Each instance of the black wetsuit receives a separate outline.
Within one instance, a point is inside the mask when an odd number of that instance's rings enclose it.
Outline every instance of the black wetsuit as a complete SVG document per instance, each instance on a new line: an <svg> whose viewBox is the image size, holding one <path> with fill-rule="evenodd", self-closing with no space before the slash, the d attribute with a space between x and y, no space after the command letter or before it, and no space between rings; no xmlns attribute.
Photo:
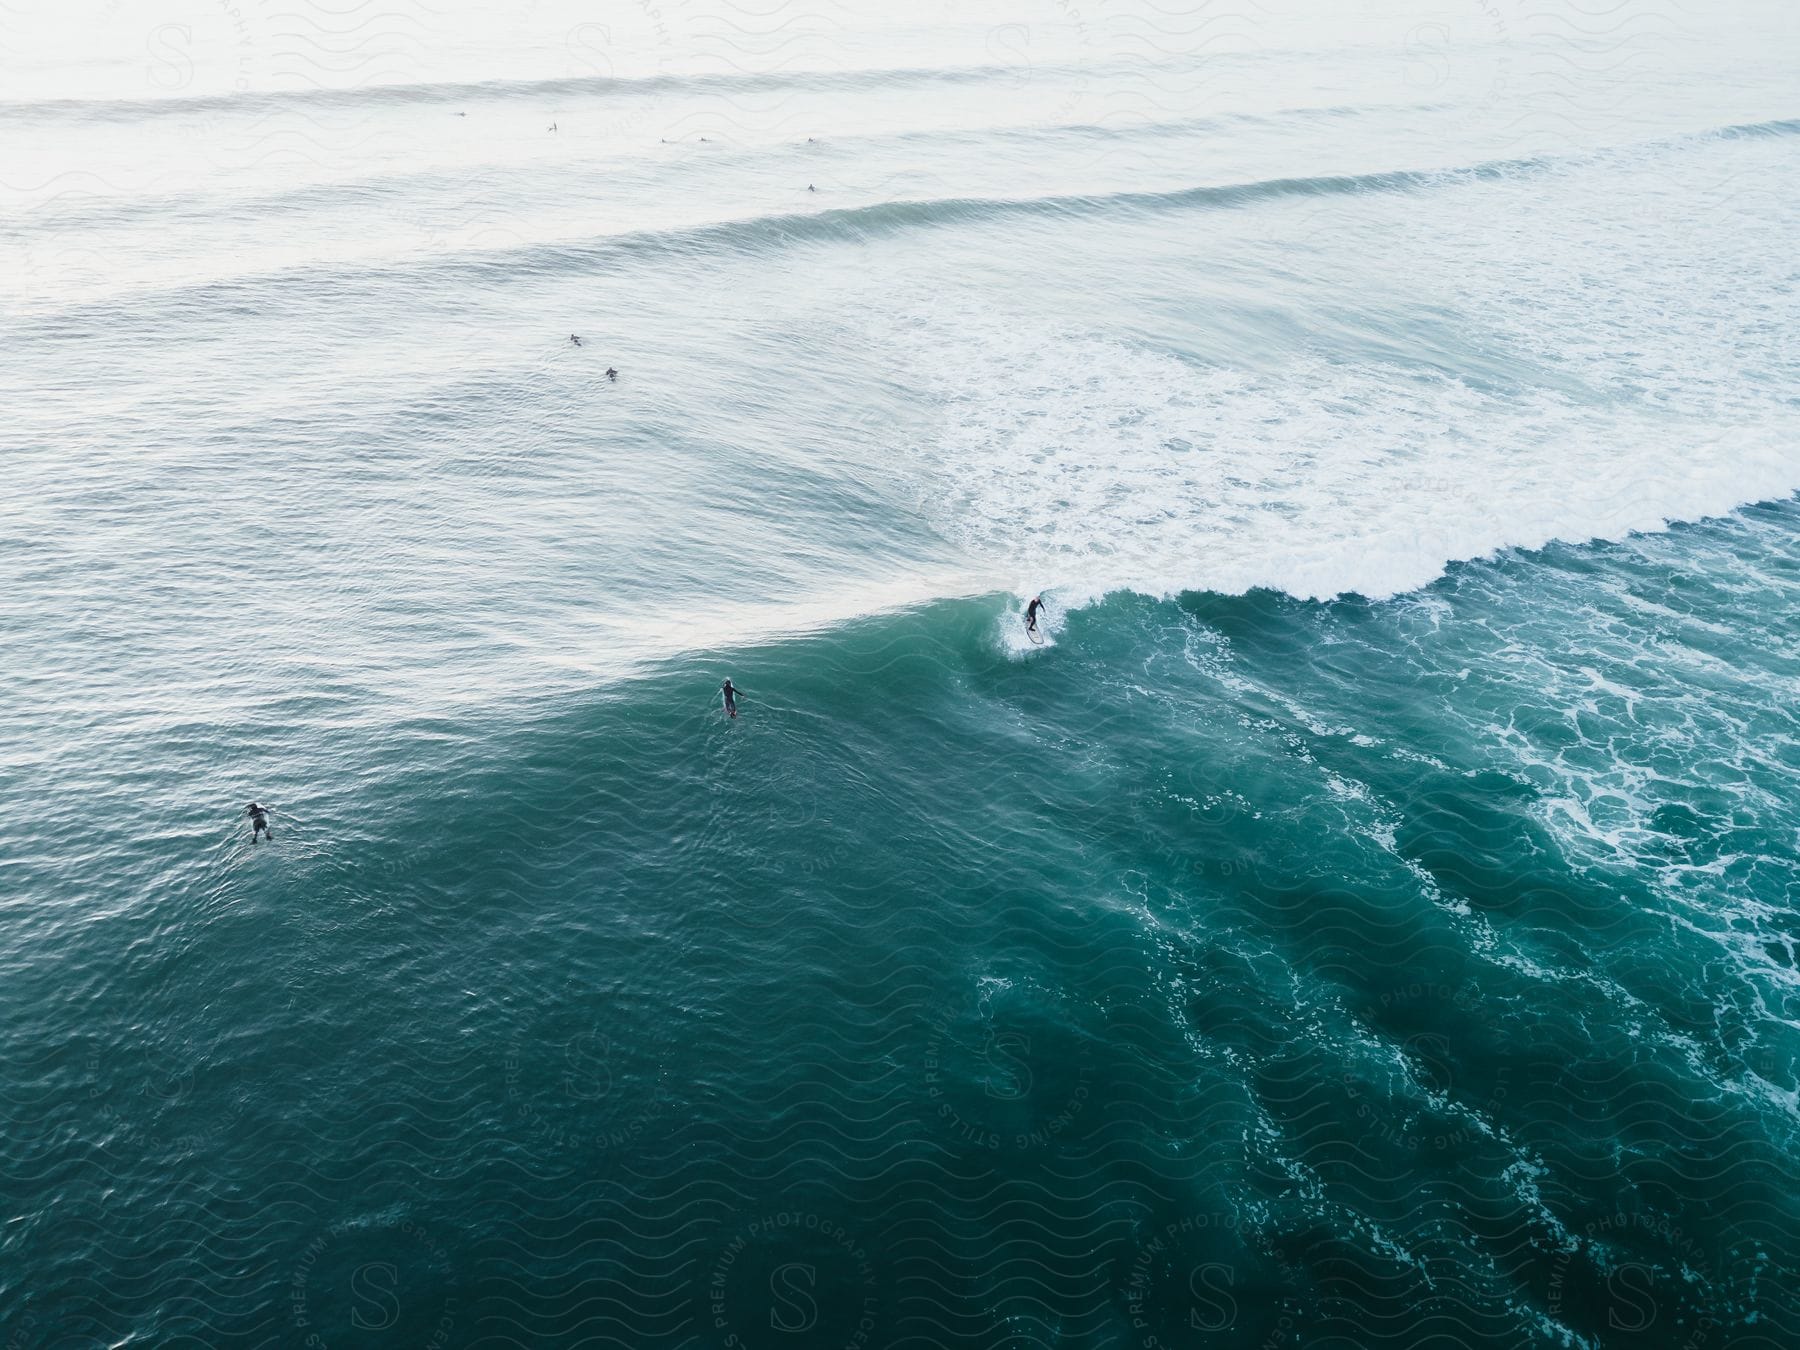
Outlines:
<svg viewBox="0 0 1800 1350"><path fill-rule="evenodd" d="M253 843L258 842L260 833L267 833L271 841L273 837L271 828L268 823L266 808L262 808L258 805L253 804L245 809L253 828Z"/></svg>
<svg viewBox="0 0 1800 1350"><path fill-rule="evenodd" d="M722 687L725 708L731 718L737 718L736 691L728 680Z"/></svg>
<svg viewBox="0 0 1800 1350"><path fill-rule="evenodd" d="M1027 630L1036 631L1038 615L1043 606L1040 599L1034 598L1028 605L1025 616Z"/></svg>

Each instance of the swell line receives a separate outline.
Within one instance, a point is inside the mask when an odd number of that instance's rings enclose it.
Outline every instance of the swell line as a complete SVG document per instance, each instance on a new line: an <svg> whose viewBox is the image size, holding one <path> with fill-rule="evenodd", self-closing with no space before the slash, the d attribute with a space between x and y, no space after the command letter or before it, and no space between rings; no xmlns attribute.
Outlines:
<svg viewBox="0 0 1800 1350"><path fill-rule="evenodd" d="M836 92L903 83L961 85L1016 77L1017 69L1009 66L954 66L645 75L641 76L579 75L520 80L448 81L169 96L160 98L0 100L0 116L55 117L113 121L222 112L268 113L284 110L336 110L378 106L454 106L478 102L577 96L655 96L671 94L751 94L798 90ZM1034 74L1093 75L1092 63L1034 67ZM1132 69L1149 69L1149 62L1132 62Z"/></svg>
<svg viewBox="0 0 1800 1350"><path fill-rule="evenodd" d="M1227 209L1283 199L1369 195L1504 180L1547 170L1599 161L1619 152L1615 149L1570 156L1530 156L1438 169L1272 178L1233 184L1203 185L1163 191L1049 195L1023 198L973 197L882 201L858 206L734 219L699 225L621 233L578 244L537 244L493 254L464 255L447 263L450 268L484 275L496 270L509 273L516 263L527 271L600 261L612 254L682 256L723 244L742 252L813 242L858 242L912 228L1020 217L1077 217L1118 212L1152 213L1190 209ZM1722 127L1618 149L1644 151L1709 140L1800 134L1800 118Z"/></svg>
<svg viewBox="0 0 1800 1350"><path fill-rule="evenodd" d="M695 259L722 252L751 255L814 243L860 243L908 230L956 224L981 224L1013 218L1072 219L1115 213L1151 214L1177 210L1238 208L1287 199L1344 197L1415 191L1511 179L1604 161L1626 152L1642 152L1710 141L1800 135L1800 118L1728 126L1570 156L1531 156L1437 169L1278 178L1150 192L1051 195L1021 198L973 197L883 201L812 212L796 212L622 232L579 242L540 242L378 263L328 263L181 286L160 293L182 306L190 302L248 302L265 286L330 284L396 277L413 283L424 272L439 277L503 279L649 259ZM111 301L40 312L40 317L115 311Z"/></svg>
<svg viewBox="0 0 1800 1350"><path fill-rule="evenodd" d="M1063 147L1079 139L1102 144L1140 141L1147 137L1188 135L1250 127L1269 127L1399 113L1416 115L1441 111L1451 105L1424 103L1399 105L1327 105L1112 124L1077 122L1035 125L899 131L885 134L835 137L819 149L845 154L952 145L1001 148L1035 149L1049 142ZM465 171L452 175L438 171L342 179L232 201L223 209L210 194L194 191L159 197L142 195L122 200L93 196L79 198L76 205L36 206L10 225L26 232L63 230L76 225L104 225L122 221L157 218L186 210L235 213L294 212L344 199L366 200L379 193L393 195L409 189L439 190L450 186L466 192L472 174ZM44 193L66 173L37 182L10 184L10 190L23 196ZM794 141L762 149L771 156L804 148ZM643 149L650 153L664 147L649 145ZM478 172L493 173L491 165Z"/></svg>
<svg viewBox="0 0 1800 1350"><path fill-rule="evenodd" d="M1730 125L1716 129L1711 135L1721 139L1742 139L1769 138L1800 134L1800 118L1792 119L1777 119L1752 123Z"/></svg>
<svg viewBox="0 0 1800 1350"><path fill-rule="evenodd" d="M134 317L143 317L159 292L181 308L189 304L251 303L266 286L335 288L364 279L415 278L425 271L439 278L505 279L647 259L693 259L724 252L748 255L813 243L862 242L915 228L964 223L984 223L1013 217L1078 218L1113 212L1147 213L1180 208L1226 208L1291 197L1320 197L1413 189L1447 181L1492 179L1542 166L1539 160L1516 160L1441 171L1400 171L1361 175L1289 178L1165 191L1013 198L935 198L885 201L820 211L734 218L701 224L621 232L579 242L535 243L378 263L323 263L190 284L136 296ZM92 311L117 317L111 300L40 312L66 317Z"/></svg>

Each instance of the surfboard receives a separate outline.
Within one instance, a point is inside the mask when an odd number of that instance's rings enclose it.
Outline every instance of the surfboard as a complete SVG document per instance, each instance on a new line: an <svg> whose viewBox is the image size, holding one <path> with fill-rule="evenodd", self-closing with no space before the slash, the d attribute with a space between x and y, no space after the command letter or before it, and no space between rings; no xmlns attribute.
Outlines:
<svg viewBox="0 0 1800 1350"><path fill-rule="evenodd" d="M1026 631L1028 637L1034 645L1045 646L1045 640L1042 634L1035 628L1027 626Z"/></svg>

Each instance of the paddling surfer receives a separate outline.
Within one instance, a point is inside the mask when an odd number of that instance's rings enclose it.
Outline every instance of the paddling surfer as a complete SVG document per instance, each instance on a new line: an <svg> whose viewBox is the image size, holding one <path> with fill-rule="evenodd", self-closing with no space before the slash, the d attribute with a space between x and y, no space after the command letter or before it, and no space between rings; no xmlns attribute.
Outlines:
<svg viewBox="0 0 1800 1350"><path fill-rule="evenodd" d="M259 842L259 835L266 833L271 843L273 839L272 829L268 823L268 809L253 801L245 809L244 814L249 818L253 831L253 844Z"/></svg>
<svg viewBox="0 0 1800 1350"><path fill-rule="evenodd" d="M734 687L731 680L727 678L722 686L722 690L724 705L729 717L735 719L738 715L736 698L738 692Z"/></svg>

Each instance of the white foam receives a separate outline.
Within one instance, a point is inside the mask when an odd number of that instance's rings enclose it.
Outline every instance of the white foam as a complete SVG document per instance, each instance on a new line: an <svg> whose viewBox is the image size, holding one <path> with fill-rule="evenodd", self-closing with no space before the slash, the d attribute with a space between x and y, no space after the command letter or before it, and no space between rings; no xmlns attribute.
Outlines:
<svg viewBox="0 0 1800 1350"><path fill-rule="evenodd" d="M948 413L933 464L946 481L943 522L960 543L1079 598L1122 588L1158 595L1199 588L1234 593L1265 586L1307 599L1350 592L1381 599L1428 584L1452 561L1565 540L1618 537L1786 492L1800 480L1797 442L1774 423L1724 430L1580 404L1546 392L1504 399L1446 378L1405 377L1390 369L1299 363L1276 376L1193 367L1169 356L1089 335L1021 331L1003 324L972 333L936 335L928 348L940 362L931 372Z"/></svg>
<svg viewBox="0 0 1800 1350"><path fill-rule="evenodd" d="M1038 615L1037 631L1041 641L1033 641L1025 629L1024 611L1027 600L1022 598L1009 605L996 619L995 640L1000 649L1011 660L1021 660L1054 647L1066 621L1067 608L1048 601Z"/></svg>
<svg viewBox="0 0 1800 1350"><path fill-rule="evenodd" d="M1800 411L1782 395L1789 354L1772 336L1800 322L1777 224L1793 215L1776 197L1785 146L1711 146L1506 182L1330 206L1356 215L1357 236L1319 266L1366 280L1373 253L1423 235L1388 306L1395 338L1352 359L1298 342L1240 369L1222 368L1041 314L926 301L896 324L890 340L940 403L941 425L927 454L929 511L973 555L1014 569L1022 587L1059 586L1069 603L1122 588L1157 595L1270 587L1302 598L1389 597L1429 584L1449 563L1561 541L1612 539L1726 511L1800 488ZM1484 366L1505 365L1512 377L1462 380L1429 368L1451 361L1434 335L1447 314ZM1679 224L1687 195L1710 212L1705 231ZM1286 316L1298 326L1318 319L1301 297Z"/></svg>

